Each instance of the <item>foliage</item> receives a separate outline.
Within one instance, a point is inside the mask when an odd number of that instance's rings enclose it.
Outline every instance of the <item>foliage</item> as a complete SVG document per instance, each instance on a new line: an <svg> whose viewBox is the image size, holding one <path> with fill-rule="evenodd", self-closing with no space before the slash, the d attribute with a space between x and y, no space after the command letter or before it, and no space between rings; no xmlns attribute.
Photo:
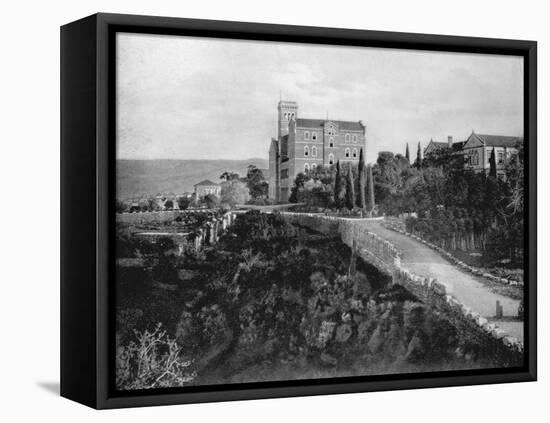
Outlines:
<svg viewBox="0 0 550 423"><path fill-rule="evenodd" d="M135 339L126 345L117 345L116 360L116 385L118 389L126 390L147 389L169 387L181 387L189 384L196 376L188 370L192 362L183 358L181 348L173 338L169 337L159 324L153 331L135 332Z"/></svg>
<svg viewBox="0 0 550 423"><path fill-rule="evenodd" d="M193 199L189 197L180 197L177 199L178 207L181 210L185 210L188 208L189 208L193 201Z"/></svg>
<svg viewBox="0 0 550 423"><path fill-rule="evenodd" d="M125 202L118 200L116 200L115 207L116 213L121 213L129 211L129 207L128 206Z"/></svg>
<svg viewBox="0 0 550 423"><path fill-rule="evenodd" d="M268 185L265 179L262 171L253 165L249 165L248 167L246 179L246 184L249 190L250 196L253 198L267 197L268 193Z"/></svg>
<svg viewBox="0 0 550 423"><path fill-rule="evenodd" d="M220 198L213 194L207 194L203 199L207 207L207 208L212 209L216 208L220 203Z"/></svg>
<svg viewBox="0 0 550 423"><path fill-rule="evenodd" d="M414 166L418 168L422 167L422 156L421 145L419 141L417 149L417 154Z"/></svg>
<svg viewBox="0 0 550 423"><path fill-rule="evenodd" d="M355 181L354 183L355 177L353 168L350 164L347 169L346 190L346 207L351 210L355 207L356 198L355 195Z"/></svg>
<svg viewBox="0 0 550 423"><path fill-rule="evenodd" d="M221 204L226 204L232 208L239 204L244 204L248 201L249 197L249 192L248 188L245 183L239 180L237 173L232 175L237 175L237 177L233 177L229 176L227 180L221 183Z"/></svg>

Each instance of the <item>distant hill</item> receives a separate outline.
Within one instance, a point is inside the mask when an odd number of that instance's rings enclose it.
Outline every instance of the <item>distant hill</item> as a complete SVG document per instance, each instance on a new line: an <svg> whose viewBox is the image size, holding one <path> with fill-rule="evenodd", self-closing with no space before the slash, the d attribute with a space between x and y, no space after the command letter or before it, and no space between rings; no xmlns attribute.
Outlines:
<svg viewBox="0 0 550 423"><path fill-rule="evenodd" d="M254 159L242 160L129 160L117 160L117 198L121 199L142 196L150 196L162 193L171 193L178 194L186 192L192 192L195 184L205 179L209 179L215 182L221 182L219 178L223 172L234 172L242 176L246 175L247 166L251 164L256 166L264 171L264 175L267 180L268 159Z"/></svg>

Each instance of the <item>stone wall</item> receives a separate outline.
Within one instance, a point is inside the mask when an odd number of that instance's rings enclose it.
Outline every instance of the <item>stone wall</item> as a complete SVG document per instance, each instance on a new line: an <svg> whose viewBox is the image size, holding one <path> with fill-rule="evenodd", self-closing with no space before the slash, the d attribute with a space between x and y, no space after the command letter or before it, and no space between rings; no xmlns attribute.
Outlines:
<svg viewBox="0 0 550 423"><path fill-rule="evenodd" d="M326 234L331 233L340 235L344 243L357 249L362 258L392 276L393 283L402 285L422 301L448 317L456 329L461 340L467 343L476 345L504 366L521 366L524 360L522 343L515 338L508 336L494 325L446 292L445 286L435 279L429 279L418 276L409 271L401 262L401 255L399 250L388 241L369 231L359 219L350 219L314 214L284 212L283 215L292 222Z"/></svg>
<svg viewBox="0 0 550 423"><path fill-rule="evenodd" d="M362 259L375 266L386 274L393 275L395 262L396 260L400 262L398 251L392 244L373 233L368 231L366 227L360 224L361 221L357 219L350 219L333 216L328 216L310 213L303 213L281 212L290 222L300 225L325 234L329 234L339 236L343 242L351 248L354 248Z"/></svg>
<svg viewBox="0 0 550 423"><path fill-rule="evenodd" d="M194 209L192 210L175 210L159 211L139 212L129 213L131 212L117 213L116 216L116 222L119 223L133 224L154 223L160 223L174 220L177 216L192 213L207 213L213 211L208 209Z"/></svg>

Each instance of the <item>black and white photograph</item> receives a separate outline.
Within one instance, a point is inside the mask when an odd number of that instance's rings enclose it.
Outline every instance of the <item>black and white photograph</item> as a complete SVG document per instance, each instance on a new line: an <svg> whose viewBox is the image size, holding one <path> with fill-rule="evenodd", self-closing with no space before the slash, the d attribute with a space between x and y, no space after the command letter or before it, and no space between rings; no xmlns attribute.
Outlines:
<svg viewBox="0 0 550 423"><path fill-rule="evenodd" d="M525 73L523 56L152 34L119 31L116 35L116 172L114 306L113 384L119 392L269 382L522 368L525 364L525 288L530 282L525 270Z"/></svg>

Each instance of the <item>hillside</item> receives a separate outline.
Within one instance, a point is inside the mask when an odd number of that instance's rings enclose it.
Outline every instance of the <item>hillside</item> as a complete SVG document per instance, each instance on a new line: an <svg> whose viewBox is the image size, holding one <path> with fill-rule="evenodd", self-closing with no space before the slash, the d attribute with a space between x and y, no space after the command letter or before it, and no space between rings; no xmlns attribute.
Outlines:
<svg viewBox="0 0 550 423"><path fill-rule="evenodd" d="M205 179L209 179L215 182L220 182L219 176L225 171L235 172L242 176L246 175L247 166L252 164L265 171L263 175L267 178L268 161L264 159L253 159L242 160L117 160L117 198L121 199L142 196L149 196L161 193L173 193L178 194L186 192L192 192L195 184Z"/></svg>

